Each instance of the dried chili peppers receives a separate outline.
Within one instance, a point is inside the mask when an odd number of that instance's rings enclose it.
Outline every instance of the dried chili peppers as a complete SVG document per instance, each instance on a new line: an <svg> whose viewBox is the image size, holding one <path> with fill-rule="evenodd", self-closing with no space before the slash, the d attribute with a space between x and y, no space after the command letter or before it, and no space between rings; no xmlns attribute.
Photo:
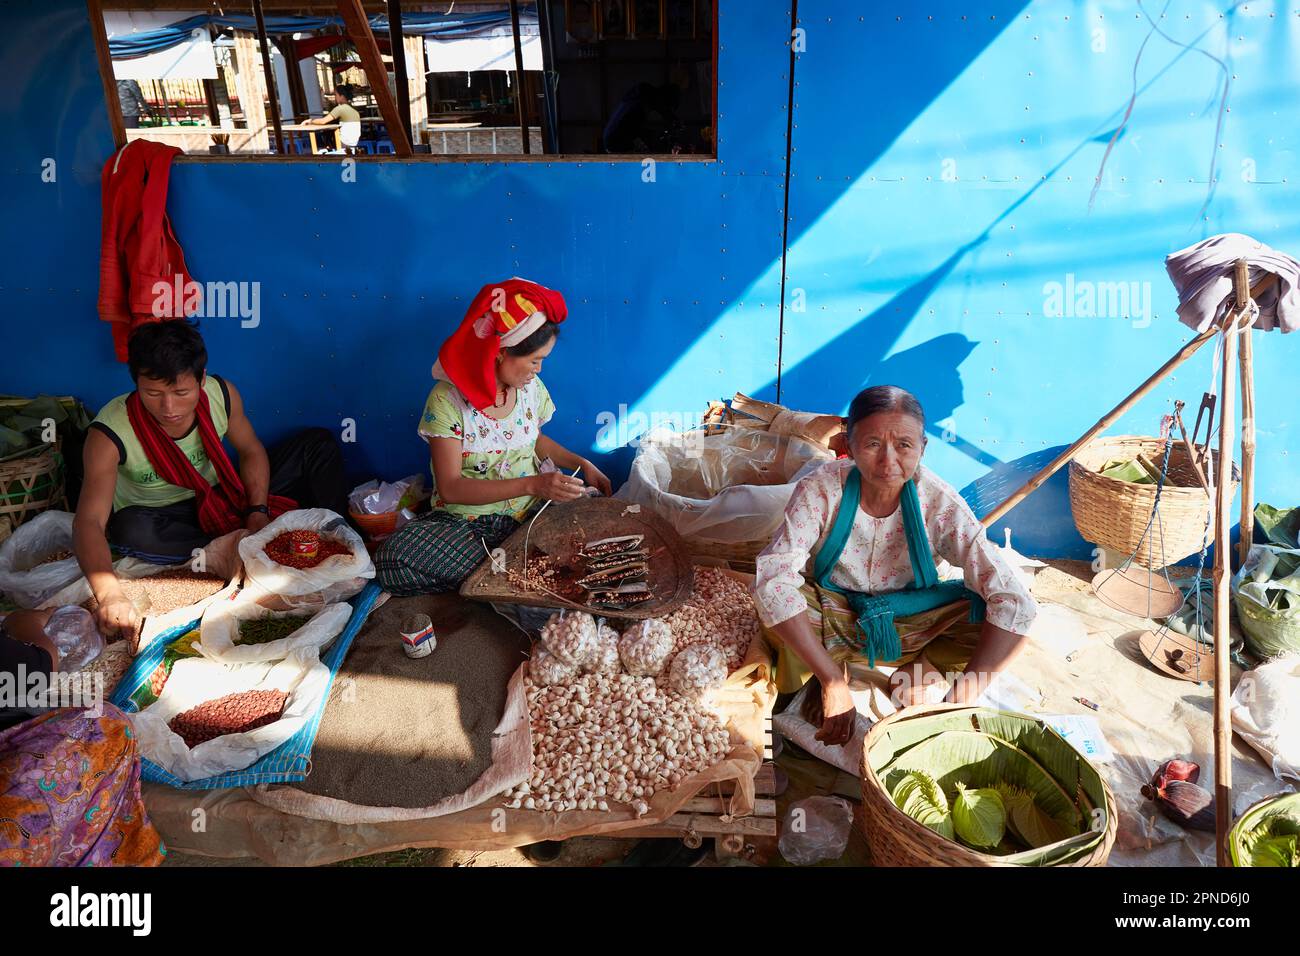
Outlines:
<svg viewBox="0 0 1300 956"><path fill-rule="evenodd" d="M329 558L339 555L352 553L350 548L338 540L306 530L293 530L280 533L266 545L265 552L270 558L280 564L297 569L307 569L316 567ZM312 543L317 545L314 554L308 553Z"/></svg>

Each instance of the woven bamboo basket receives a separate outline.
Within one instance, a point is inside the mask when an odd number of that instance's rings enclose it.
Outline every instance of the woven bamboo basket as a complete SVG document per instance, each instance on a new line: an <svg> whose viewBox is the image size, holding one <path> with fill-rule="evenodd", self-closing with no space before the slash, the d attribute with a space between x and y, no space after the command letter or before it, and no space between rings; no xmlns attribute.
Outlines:
<svg viewBox="0 0 1300 956"><path fill-rule="evenodd" d="M903 743L900 750L935 735L926 733L925 721L954 716L966 730L979 729L981 714L1015 718L1047 730L1046 739L1077 757L1081 778L1087 781L1080 787L1089 793L1094 804L1105 806L1106 826L1095 845L1085 853L1075 853L1066 861L1044 865L1074 867L1104 867L1116 838L1118 819L1114 795L1098 772L1062 738L1035 717L955 704L913 706L876 723L865 737L861 772L862 802L854 818L869 844L873 865L889 867L996 867L1016 865L998 856L981 853L942 836L907 815L896 806L873 770L870 757L878 745L892 743L886 738L895 733ZM942 730L958 729L953 726L942 726Z"/></svg>
<svg viewBox="0 0 1300 956"><path fill-rule="evenodd" d="M62 456L57 443L0 463L0 520L7 519L13 529L24 522L40 513L64 502L64 473Z"/></svg>
<svg viewBox="0 0 1300 956"><path fill-rule="evenodd" d="M692 556L724 560L733 570L751 574L755 573L757 556L769 542L764 540L735 543L712 542L695 538L683 538Z"/></svg>
<svg viewBox="0 0 1300 956"><path fill-rule="evenodd" d="M1069 493L1074 523L1082 538L1126 556L1135 553L1134 561L1147 568L1160 569L1200 552L1214 503L1200 484L1186 446L1175 443L1170 453L1168 473L1161 495L1159 513L1144 541L1144 534L1155 503L1156 485L1135 483L1102 476L1099 471L1107 462L1117 459L1133 459L1142 453L1159 468L1164 458L1165 440L1147 436L1114 436L1095 439L1074 456L1069 465ZM1241 477L1234 461L1229 502Z"/></svg>

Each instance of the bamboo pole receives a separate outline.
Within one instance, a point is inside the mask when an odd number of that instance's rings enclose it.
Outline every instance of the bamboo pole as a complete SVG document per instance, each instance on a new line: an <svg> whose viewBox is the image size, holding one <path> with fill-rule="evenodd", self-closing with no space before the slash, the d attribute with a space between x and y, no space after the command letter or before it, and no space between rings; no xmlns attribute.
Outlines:
<svg viewBox="0 0 1300 956"><path fill-rule="evenodd" d="M1242 408L1241 441L1242 467L1240 524L1239 531L1239 566L1246 561L1253 537L1254 483L1254 469L1256 453L1255 398L1253 367L1253 329L1247 326L1242 332L1240 344L1240 364Z"/></svg>
<svg viewBox="0 0 1300 956"><path fill-rule="evenodd" d="M1250 296L1247 261L1239 259L1235 265L1234 288L1236 301L1224 325L1221 403L1215 496L1214 622L1213 627L1215 654L1214 711L1216 835L1218 866L1228 866L1227 837L1232 820L1231 787L1230 653L1230 606L1229 581L1231 570L1230 516L1236 386L1233 378L1237 371L1237 326Z"/></svg>
<svg viewBox="0 0 1300 956"><path fill-rule="evenodd" d="M1040 486L1075 455L1086 444L1120 418L1169 374L1193 355L1221 329L1213 326L1198 334L1184 346L1140 386L1088 430L1077 440L981 520L983 527L989 527ZM1270 273L1249 291L1252 298L1257 298L1277 281L1277 274Z"/></svg>

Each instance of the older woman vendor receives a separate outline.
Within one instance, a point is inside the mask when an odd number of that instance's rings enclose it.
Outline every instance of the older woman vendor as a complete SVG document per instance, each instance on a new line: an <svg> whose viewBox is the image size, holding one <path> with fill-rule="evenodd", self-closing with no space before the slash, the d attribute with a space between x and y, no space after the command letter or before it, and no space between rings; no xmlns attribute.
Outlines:
<svg viewBox="0 0 1300 956"><path fill-rule="evenodd" d="M459 328L442 346L432 376L439 381L429 393L417 431L429 445L435 488L432 511L389 537L375 556L377 582L391 594L408 595L454 591L491 550L505 540L539 499L566 501L583 496L584 481L559 472L539 473L539 459L549 458L560 470L580 469L585 481L607 496L611 490L609 480L597 467L541 433L555 411L549 392L538 376L544 359L550 354L567 311L562 294L526 280L516 278L484 286L471 304Z"/></svg>
<svg viewBox="0 0 1300 956"><path fill-rule="evenodd" d="M964 670L947 694L951 701L968 702L981 692L976 675L989 675L1005 667L1020 650L1037 611L1035 602L955 489L919 464L926 444L924 412L913 395L895 386L872 386L852 401L846 423L848 459L828 463L802 479L795 487L779 531L757 559L754 598L767 636L778 648L777 684L781 692L795 691L814 675L820 681L819 740L844 744L852 735L855 711L845 668L891 666L895 701L903 706L923 700L926 687ZM940 580L935 556L962 570L965 580Z"/></svg>

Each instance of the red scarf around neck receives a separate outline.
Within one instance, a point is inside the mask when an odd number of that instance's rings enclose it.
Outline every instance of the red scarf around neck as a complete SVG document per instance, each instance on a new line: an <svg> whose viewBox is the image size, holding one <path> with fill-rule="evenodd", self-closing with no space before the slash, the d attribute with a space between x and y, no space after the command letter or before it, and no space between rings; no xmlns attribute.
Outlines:
<svg viewBox="0 0 1300 956"><path fill-rule="evenodd" d="M176 486L192 490L196 496L200 525L206 533L219 536L243 527L248 503L245 489L215 429L206 392L201 390L199 402L195 410L196 420L204 450L216 471L219 484L211 485L197 470L175 440L168 435L157 420L145 408L137 392L131 392L126 401L129 422L149 461L161 479ZM296 502L283 496L269 495L268 502L270 518L298 507Z"/></svg>

